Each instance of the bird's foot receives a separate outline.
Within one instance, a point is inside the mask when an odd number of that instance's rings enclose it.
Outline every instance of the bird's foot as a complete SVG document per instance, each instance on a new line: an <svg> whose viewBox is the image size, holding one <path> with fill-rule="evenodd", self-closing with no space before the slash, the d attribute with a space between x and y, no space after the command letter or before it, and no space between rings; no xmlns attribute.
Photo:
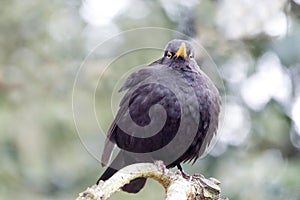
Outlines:
<svg viewBox="0 0 300 200"><path fill-rule="evenodd" d="M176 173L180 174L182 177L190 181L191 181L192 178L193 177L183 171L182 166L179 164L177 164L178 171Z"/></svg>
<svg viewBox="0 0 300 200"><path fill-rule="evenodd" d="M189 181L191 181L192 177L192 176L186 173L182 170L178 170L177 169L176 174L182 175L181 176Z"/></svg>

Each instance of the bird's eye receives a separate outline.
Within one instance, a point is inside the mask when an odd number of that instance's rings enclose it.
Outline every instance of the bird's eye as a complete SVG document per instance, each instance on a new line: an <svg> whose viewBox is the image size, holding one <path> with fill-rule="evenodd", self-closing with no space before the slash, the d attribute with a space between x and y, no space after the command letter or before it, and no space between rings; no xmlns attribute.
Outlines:
<svg viewBox="0 0 300 200"><path fill-rule="evenodd" d="M193 58L193 54L191 52L189 55L189 58Z"/></svg>
<svg viewBox="0 0 300 200"><path fill-rule="evenodd" d="M167 57L169 59L171 59L173 55L172 54L171 52L167 52L166 58Z"/></svg>

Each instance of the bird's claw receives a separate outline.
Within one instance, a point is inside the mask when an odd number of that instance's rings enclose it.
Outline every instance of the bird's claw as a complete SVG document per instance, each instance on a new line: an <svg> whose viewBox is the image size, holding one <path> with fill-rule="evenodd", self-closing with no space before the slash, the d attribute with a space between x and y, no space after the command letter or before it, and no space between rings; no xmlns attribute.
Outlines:
<svg viewBox="0 0 300 200"><path fill-rule="evenodd" d="M178 171L177 169L176 174L182 175L181 176L189 181L192 179L192 176L188 174L183 171L179 170Z"/></svg>

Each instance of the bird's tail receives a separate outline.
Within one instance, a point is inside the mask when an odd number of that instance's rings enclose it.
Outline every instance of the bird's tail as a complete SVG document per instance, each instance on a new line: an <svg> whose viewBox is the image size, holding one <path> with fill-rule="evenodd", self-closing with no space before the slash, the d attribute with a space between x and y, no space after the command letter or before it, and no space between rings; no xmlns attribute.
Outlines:
<svg viewBox="0 0 300 200"><path fill-rule="evenodd" d="M128 184L124 185L122 188L122 190L127 192L130 193L137 193L143 188L145 184L147 179L145 178L138 178L133 180Z"/></svg>
<svg viewBox="0 0 300 200"><path fill-rule="evenodd" d="M115 174L118 170L114 169L115 168L108 167L98 180L96 183L98 185L100 181L101 180L105 181Z"/></svg>
<svg viewBox="0 0 300 200"><path fill-rule="evenodd" d="M108 179L112 176L120 169L128 165L135 163L133 159L128 156L127 155L127 154L121 151L116 157L109 167L108 167L98 180L97 183L98 185L101 179L102 180L104 181ZM127 184L122 187L122 190L127 192L130 193L136 193L140 191L144 186L146 182L146 178L138 178L131 181Z"/></svg>

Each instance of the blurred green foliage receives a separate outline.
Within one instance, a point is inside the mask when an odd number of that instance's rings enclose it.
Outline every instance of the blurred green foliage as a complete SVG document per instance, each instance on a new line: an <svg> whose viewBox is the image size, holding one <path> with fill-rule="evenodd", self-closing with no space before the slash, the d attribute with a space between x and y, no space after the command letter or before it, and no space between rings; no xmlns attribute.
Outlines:
<svg viewBox="0 0 300 200"><path fill-rule="evenodd" d="M221 80L215 73L209 73L208 61L198 54L197 60L216 82L224 98L223 105L225 114L220 127L220 137L210 154L193 165L184 164L185 171L189 173L201 173L208 177L213 176L222 182L223 195L233 199L300 199L300 145L299 120L291 113L299 113L294 106L300 94L300 68L299 51L300 31L299 5L294 1L279 1L273 4L268 4L257 1L200 0L202 1L131 0L125 1L125 6L113 15L106 24L94 24L85 16L93 10L83 9L90 1L45 1L29 0L25 2L14 0L3 0L0 7L0 160L0 199L74 199L77 194L96 181L103 169L94 157L99 158L102 149L103 141L99 141L99 135L105 134L113 118L111 108L116 111L118 102L123 95L115 93L121 86L121 77L130 70L152 61L161 55L161 50L149 49L134 52L111 63L111 69L103 68L114 58L119 55L120 49L133 46L140 43L158 46L165 43L172 35L155 35L151 38L141 35L112 43L89 56L82 71L80 67L88 53L100 43L125 30L144 27L161 27L179 31L193 38L207 50L221 73ZM164 199L163 190L159 184L153 181L148 181L146 188L136 196L119 192L111 199ZM88 105L92 105L94 94L96 114L99 120L100 128L89 117ZM75 79L76 83L76 109L72 109L72 95ZM101 0L100 6L108 10L109 3ZM98 76L102 72L101 83Z"/></svg>

